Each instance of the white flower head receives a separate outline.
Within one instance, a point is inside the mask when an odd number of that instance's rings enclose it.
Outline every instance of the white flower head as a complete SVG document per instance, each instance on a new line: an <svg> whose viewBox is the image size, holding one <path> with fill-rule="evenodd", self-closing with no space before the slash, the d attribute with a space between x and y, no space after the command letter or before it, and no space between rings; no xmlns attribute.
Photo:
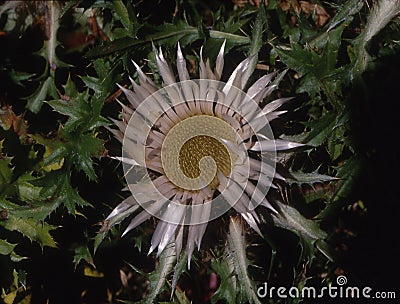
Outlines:
<svg viewBox="0 0 400 304"><path fill-rule="evenodd" d="M195 247L200 247L208 222L221 216L232 208L243 217L250 227L260 234L258 226L259 218L255 208L260 205L276 212L265 196L275 179L284 179L275 172L276 151L290 150L301 144L275 139L268 123L284 112L277 109L291 98L281 98L264 105L263 101L277 86L270 83L275 76L275 72L261 77L244 92L251 58L247 58L238 65L226 83L220 81L224 63L224 42L217 57L214 70L210 66L209 61L204 62L201 54L199 70L200 79L191 80L179 44L177 54L178 83L170 66L164 57L161 49L156 55L157 66L165 87L160 89L147 77L135 62L140 84L132 80L132 91L120 86L130 103L130 107L123 105L123 121L114 121L120 130L111 130L123 144L123 156L116 159L122 160L126 179L132 195L114 209L106 220L112 220L119 216L136 212L140 206L144 209L136 215L126 229L125 234L153 216L160 220L152 237L150 252L158 248L158 255L174 240L177 254L183 249L184 230L187 235L185 244L189 260Z"/></svg>

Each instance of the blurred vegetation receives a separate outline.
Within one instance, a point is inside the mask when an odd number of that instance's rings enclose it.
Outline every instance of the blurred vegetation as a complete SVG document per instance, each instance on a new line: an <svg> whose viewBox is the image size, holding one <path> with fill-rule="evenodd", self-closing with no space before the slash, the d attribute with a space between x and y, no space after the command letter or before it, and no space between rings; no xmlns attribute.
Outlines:
<svg viewBox="0 0 400 304"><path fill-rule="evenodd" d="M187 303L259 302L253 288L266 281L272 286L316 286L335 281L337 275L344 274L356 285L387 286L383 270L397 254L393 248L374 243L396 239L382 237L392 230L395 220L380 220L383 210L395 210L394 183L387 172L396 172L400 163L390 147L396 136L389 121L396 121L395 106L399 60L400 1L333 0L328 2L316 0L221 1L181 0L172 1L150 0L76 1L1 1L0 12L0 272L1 300L5 303L131 303L142 300ZM246 242L235 234L234 223L209 224L201 252L195 254L191 269L187 270L184 256L175 264L167 247L159 259L146 254L155 222L148 221L125 238L120 238L125 222L99 234L103 220L123 197L124 178L121 166L107 155L120 155L120 145L104 127L110 125L109 117L118 117L120 110L116 98L124 99L116 83L128 86L128 75L137 78L132 58L160 84L151 45L162 46L173 62L178 40L187 59L191 77L196 77L200 49L213 62L224 39L226 42L224 80L245 56L258 56L253 80L270 71L284 71L277 96L295 96L282 120L273 124L274 130L285 138L305 143L313 148L286 158L285 164L294 177L281 190L282 209L291 222L279 217L271 221L266 213L262 238L246 230ZM231 264L226 250L231 250L236 261L246 261ZM298 303L299 299L287 299L285 303ZM381 250L386 253L387 262L380 257ZM370 224L380 225L379 234ZM209 284L216 274L218 284ZM381 161L379 166L369 165Z"/></svg>

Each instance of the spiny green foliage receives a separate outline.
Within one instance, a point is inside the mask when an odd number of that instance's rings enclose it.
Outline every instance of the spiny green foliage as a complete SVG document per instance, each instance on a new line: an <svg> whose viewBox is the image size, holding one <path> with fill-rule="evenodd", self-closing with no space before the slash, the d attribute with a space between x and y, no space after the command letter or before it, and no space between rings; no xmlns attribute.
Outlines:
<svg viewBox="0 0 400 304"><path fill-rule="evenodd" d="M298 210L290 206L283 204L279 204L280 209L278 214L273 217L274 224L279 227L290 230L299 236L302 249L302 258L299 260L305 260L312 261L315 255L314 248L314 243L319 240L324 240L327 236L326 232L320 229L317 223L311 220L305 218L300 214Z"/></svg>
<svg viewBox="0 0 400 304"><path fill-rule="evenodd" d="M261 303L255 291L255 286L249 276L247 267L249 266L246 255L246 244L242 222L237 218L230 218L228 238L226 261L219 265L219 269L227 280L224 284L220 286L220 291L216 293L217 298L225 298L230 303L243 303L248 301L251 303ZM232 275L232 279L228 277ZM230 268L229 265L233 265ZM227 273L230 269L231 271Z"/></svg>
<svg viewBox="0 0 400 304"><path fill-rule="evenodd" d="M24 134L23 137L43 146L44 153L37 153L31 144L30 150L25 157L24 161L31 161L35 164L25 173L16 172L14 161L20 161L19 156L14 158L6 153L6 149L2 147L0 162L1 173L0 206L3 216L0 222L0 226L10 231L17 231L32 241L37 242L40 246L56 247L56 243L51 236L50 232L58 227L46 223L46 218L61 205L65 206L70 214L75 214L77 206L90 206L79 194L76 188L71 185L71 169L74 168L85 173L89 179L95 180L96 176L93 166L92 157L99 158L103 153L103 142L96 137L97 128L107 123L100 115L101 103L94 103L88 104L88 94L79 93L71 94L70 88L65 91L71 96L70 106L65 107L64 101L59 100L50 102L59 113L69 116L65 126L61 125L56 137L50 139L38 134ZM21 258L13 252L14 247L10 247L9 243L4 243L4 252L13 250L9 252L14 261ZM14 133L12 129L0 131L14 138L17 143L20 139L22 145L23 138ZM67 83L67 87L72 85Z"/></svg>
<svg viewBox="0 0 400 304"><path fill-rule="evenodd" d="M162 253L159 260L159 264L153 272L149 274L148 278L150 283L150 293L146 297L144 303L150 304L154 302L157 296L162 290L164 288L167 277L173 268L176 257L175 247L173 243L170 243Z"/></svg>
<svg viewBox="0 0 400 304"><path fill-rule="evenodd" d="M211 269L220 277L221 283L218 289L213 296L212 301L214 303L220 300L225 300L229 303L234 303L236 300L238 285L237 278L234 274L234 267L232 259L228 259L224 256L219 259L214 259L211 264Z"/></svg>
<svg viewBox="0 0 400 304"><path fill-rule="evenodd" d="M317 173L319 172L304 173L303 171L298 171L300 172L290 172L291 176L291 177L286 179L286 180L290 185L292 184L296 184L300 185L305 184L313 185L317 183L321 183L328 182L335 180L335 178L331 176L322 174Z"/></svg>
<svg viewBox="0 0 400 304"><path fill-rule="evenodd" d="M0 198L0 205L1 213L0 226L10 231L17 231L32 241L38 242L41 247L47 246L52 247L57 247L49 232L56 228L44 222L44 215L48 210L40 205L47 199L40 196L41 187L35 187L33 183L36 179L29 172L16 177L12 164L12 158L3 154L3 148L0 144L0 175L1 179ZM14 252L14 246L3 239L3 255L10 254L12 259L16 261L23 259ZM30 200L33 206L28 205Z"/></svg>
<svg viewBox="0 0 400 304"><path fill-rule="evenodd" d="M41 75L36 79L39 80L39 85L36 91L31 96L27 97L27 108L34 113L39 113L44 101L48 95L52 96L54 98L58 98L57 90L54 79L57 68L67 65L60 60L59 60L56 54L56 49L58 45L57 36L59 25L59 19L62 12L59 2L54 1L46 3L39 3L44 11L44 15L48 18L45 31L46 39L41 50L36 54L43 57L46 61L45 69Z"/></svg>
<svg viewBox="0 0 400 304"><path fill-rule="evenodd" d="M18 243L22 242L21 238L10 232L16 231L30 241L39 244L41 248L48 247L57 248L57 242L52 235L52 231L61 227L50 223L50 215L58 210L61 205L68 213L74 216L78 213L77 209L91 205L80 196L78 189L73 184L71 175L75 172L82 172L91 180L97 179L93 163L94 158L100 158L104 152L103 141L98 136L99 128L110 123L100 115L105 99L103 90L97 90L95 94L87 90L78 90L75 83L69 77L61 89L57 88L56 80L59 69L68 66L57 59L56 50L58 45L57 36L62 8L59 2L40 2L36 8L41 9L37 14L45 13L47 25L44 45L37 55L45 58L46 64L42 75L38 77L31 75L16 76L17 84L29 78L39 84L37 90L27 99L26 108L35 114L43 109L43 105L46 101L55 111L63 116L50 134L45 134L41 131L31 131L22 116L16 116L11 107L1 108L0 185L0 210L2 215L0 221L1 233L0 254L9 255L12 261L17 262L25 258L18 253ZM90 251L84 251L86 261L90 261ZM95 78L98 83L105 82L105 78ZM83 258L82 253L76 256L76 262ZM97 68L101 69L101 64L97 62ZM105 89L109 95L109 87L105 86Z"/></svg>
<svg viewBox="0 0 400 304"><path fill-rule="evenodd" d="M249 44L251 40L245 36L237 34L238 30L249 20L247 17L244 23L240 20L241 16L235 18L227 19L227 27L224 26L224 31L213 30L209 30L204 27L198 27L195 24L191 25L185 20L177 20L172 24L165 24L161 27L155 27L149 24L143 24L139 25L133 21L133 26L138 32L132 35L131 32L124 37L108 43L104 46L94 48L87 53L87 57L100 57L114 53L119 52L136 47L150 47L151 43L156 43L160 45L164 45L175 46L179 40L182 48L196 41L201 40L208 36L209 38L217 40L222 39L226 39L228 49L234 45ZM125 19L125 9L117 10L115 12L121 20ZM123 4L118 2L118 6ZM142 33L147 33L152 33L148 35ZM131 16L131 23L133 19Z"/></svg>

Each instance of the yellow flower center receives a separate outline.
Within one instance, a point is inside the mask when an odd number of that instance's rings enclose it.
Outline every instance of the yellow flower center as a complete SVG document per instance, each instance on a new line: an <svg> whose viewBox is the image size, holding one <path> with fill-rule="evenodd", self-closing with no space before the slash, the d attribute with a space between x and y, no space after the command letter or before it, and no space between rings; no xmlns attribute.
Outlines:
<svg viewBox="0 0 400 304"><path fill-rule="evenodd" d="M219 183L217 176L217 172L222 172L225 176L229 175L232 167L237 157L220 139L224 139L236 144L238 137L233 128L223 120L217 117L206 115L197 115L185 119L176 124L167 134L162 145L161 154L162 165L165 173L169 180L177 186L186 190L198 190L208 185L213 189L217 187Z"/></svg>
<svg viewBox="0 0 400 304"><path fill-rule="evenodd" d="M231 167L231 161L229 153L225 145L216 139L210 136L200 135L192 138L185 142L179 153L179 164L181 169L185 175L191 178L196 178L200 176L201 172L199 165L201 159L205 157L210 156L214 160L219 171L220 171L226 176L230 175ZM215 189L218 185L218 180L215 175L214 178L210 184L211 189Z"/></svg>

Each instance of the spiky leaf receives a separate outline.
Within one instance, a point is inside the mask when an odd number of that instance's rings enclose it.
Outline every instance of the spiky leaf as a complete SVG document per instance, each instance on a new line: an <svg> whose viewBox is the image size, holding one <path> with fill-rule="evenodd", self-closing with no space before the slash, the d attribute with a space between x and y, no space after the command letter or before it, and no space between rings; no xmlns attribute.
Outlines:
<svg viewBox="0 0 400 304"><path fill-rule="evenodd" d="M291 178L286 178L287 183L292 184L296 184L300 185L305 184L314 185L312 184L318 183L329 182L337 179L337 178L327 175L318 173L317 171L309 173L305 173L301 171L297 171L299 172L290 172L291 176Z"/></svg>
<svg viewBox="0 0 400 304"><path fill-rule="evenodd" d="M57 98L58 96L54 82L54 80L52 76L48 76L46 80L40 84L38 88L32 95L27 98L27 103L26 107L32 112L37 114L40 110L47 96L50 96L54 98Z"/></svg>
<svg viewBox="0 0 400 304"><path fill-rule="evenodd" d="M314 245L315 241L326 238L327 234L323 231L315 221L307 219L296 209L290 206L280 203L279 204L279 213L273 216L273 220L276 226L289 230L293 232L299 236L301 245L303 250L303 255L309 259L313 259L314 255Z"/></svg>
<svg viewBox="0 0 400 304"><path fill-rule="evenodd" d="M174 263L176 259L175 245L171 242L164 250L160 256L158 265L156 269L151 273L150 273L148 278L150 283L150 292L144 301L147 304L151 304L155 302L156 298L163 289L166 281L167 277L173 268Z"/></svg>
<svg viewBox="0 0 400 304"><path fill-rule="evenodd" d="M247 300L251 303L261 303L258 298L255 291L254 285L248 274L248 263L246 255L246 247L244 235L244 231L241 220L238 218L231 218L229 227L228 242L228 258L232 261L237 278L239 283L238 285L239 291L238 289L239 303Z"/></svg>
<svg viewBox="0 0 400 304"><path fill-rule="evenodd" d="M211 299L212 303L215 303L220 300L224 300L228 303L235 303L236 299L238 284L236 276L234 274L234 267L232 259L226 259L225 257L220 259L214 259L211 264L212 270L216 272L220 279L220 286Z"/></svg>
<svg viewBox="0 0 400 304"><path fill-rule="evenodd" d="M112 2L112 6L114 10L120 19L121 22L124 27L129 35L133 35L134 28L134 24L131 22L129 14L127 8L121 0L115 0Z"/></svg>
<svg viewBox="0 0 400 304"><path fill-rule="evenodd" d="M11 254L11 251L12 253L14 249L16 245L17 244L12 244L6 241L7 240L0 239L0 255L7 255Z"/></svg>
<svg viewBox="0 0 400 304"><path fill-rule="evenodd" d="M17 231L24 235L32 241L37 241L42 248L46 246L51 247L57 247L55 242L49 232L57 228L48 224L44 222L41 223L31 218L27 218L23 219L18 217L11 212L10 213L8 219L0 222L0 226L1 226L8 230L13 231Z"/></svg>
<svg viewBox="0 0 400 304"><path fill-rule="evenodd" d="M179 279L184 272L185 272L188 259L187 253L186 251L182 251L176 264L174 268L173 278L172 281L171 288L173 293L174 293Z"/></svg>
<svg viewBox="0 0 400 304"><path fill-rule="evenodd" d="M95 268L93 260L93 258L87 245L83 245L83 244L78 246L74 249L74 253L73 262L75 266L75 267L82 261L84 261L88 263L94 268Z"/></svg>

